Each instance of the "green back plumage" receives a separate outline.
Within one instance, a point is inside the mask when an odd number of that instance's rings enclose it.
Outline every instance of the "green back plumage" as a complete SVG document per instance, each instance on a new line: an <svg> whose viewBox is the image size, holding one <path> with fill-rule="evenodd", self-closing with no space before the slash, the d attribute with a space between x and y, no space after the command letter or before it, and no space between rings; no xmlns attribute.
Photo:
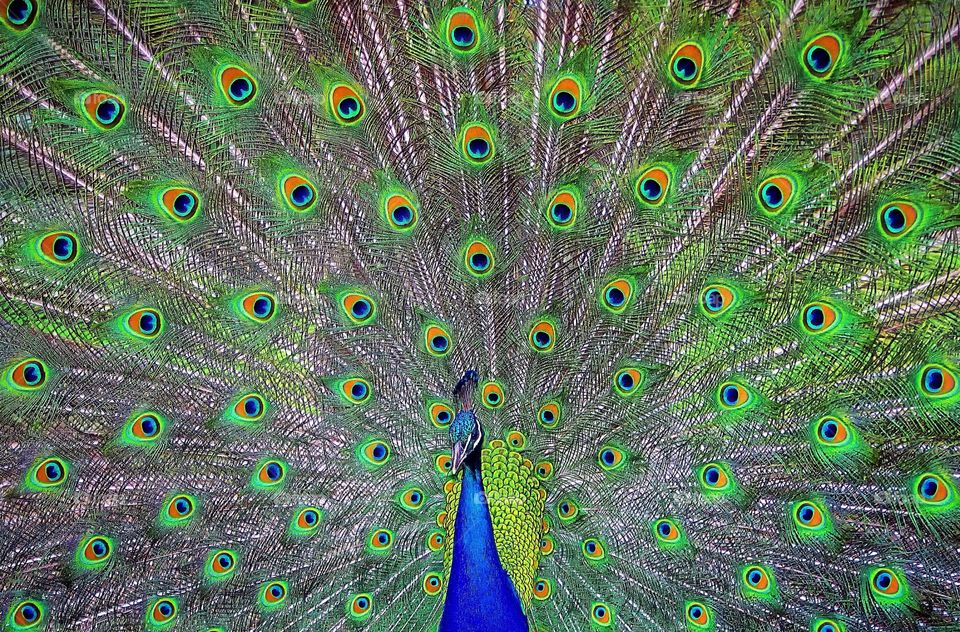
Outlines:
<svg viewBox="0 0 960 632"><path fill-rule="evenodd" d="M453 382L468 367L481 372L476 410L490 439L481 457L497 549L535 630L947 630L959 625L960 323L960 129L958 110L960 12L952 3L837 0L782 2L540 1L523 3L282 0L9 0L0 4L0 428L5 455L0 474L0 612L6 629L426 630L439 622L450 568L458 484L449 472Z"/></svg>

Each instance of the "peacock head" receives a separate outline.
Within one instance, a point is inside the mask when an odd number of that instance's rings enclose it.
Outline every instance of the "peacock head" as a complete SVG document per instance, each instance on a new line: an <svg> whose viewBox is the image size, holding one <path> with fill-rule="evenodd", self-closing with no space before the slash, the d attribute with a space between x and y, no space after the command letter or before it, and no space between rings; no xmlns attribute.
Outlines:
<svg viewBox="0 0 960 632"><path fill-rule="evenodd" d="M468 370L458 382L454 390L454 394L459 400L460 408L449 428L449 436L451 444L451 456L452 460L451 471L454 475L469 457L483 445L483 429L477 416L472 407L472 399L479 380L479 376L476 370Z"/></svg>

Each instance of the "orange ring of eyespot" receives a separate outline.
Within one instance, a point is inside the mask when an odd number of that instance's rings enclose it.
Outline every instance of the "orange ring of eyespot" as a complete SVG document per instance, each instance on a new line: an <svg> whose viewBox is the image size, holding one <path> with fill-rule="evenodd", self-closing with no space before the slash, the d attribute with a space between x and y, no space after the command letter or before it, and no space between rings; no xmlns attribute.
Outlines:
<svg viewBox="0 0 960 632"><path fill-rule="evenodd" d="M365 114L365 104L357 91L351 87L344 84L338 84L331 92L331 106L334 110L336 117L344 121L351 122L358 120ZM356 115L349 119L343 117L339 111L339 105L346 98L354 98L360 107Z"/></svg>
<svg viewBox="0 0 960 632"><path fill-rule="evenodd" d="M272 582L264 587L264 600L270 604L278 603L286 597L287 591L285 587L278 582ZM273 595L271 590L275 586L280 586L282 593L279 597Z"/></svg>
<svg viewBox="0 0 960 632"><path fill-rule="evenodd" d="M66 477L66 469L61 461L56 458L52 457L44 460L35 468L35 475L38 482L43 485L54 485L62 483ZM57 464L61 472L60 478L56 480L51 480L46 472L46 466L52 463Z"/></svg>
<svg viewBox="0 0 960 632"><path fill-rule="evenodd" d="M798 522L807 528L815 529L822 525L824 519L821 510L815 504L808 502L803 502L798 504L795 513ZM805 523L800 520L799 513L806 505L813 509L813 518L807 523Z"/></svg>
<svg viewBox="0 0 960 632"><path fill-rule="evenodd" d="M437 595L442 589L442 581L439 575L435 573L429 573L424 577L423 584L423 588L426 593L430 595Z"/></svg>
<svg viewBox="0 0 960 632"><path fill-rule="evenodd" d="M368 296L357 293L351 293L343 297L342 301L342 305L347 314L352 318L359 322L365 322L371 318L374 312L374 301ZM352 311L355 304L361 300L366 301L370 306L369 312L362 318L358 318L354 316Z"/></svg>
<svg viewBox="0 0 960 632"><path fill-rule="evenodd" d="M841 45L838 38L830 34L824 34L817 37L808 44L804 49L804 60L807 53L813 46L818 46L824 48L831 56L832 63L828 70L818 76L825 76L831 73L839 61L841 50Z"/></svg>
<svg viewBox="0 0 960 632"><path fill-rule="evenodd" d="M534 597L540 600L544 600L550 597L551 591L550 583L546 579L540 578L534 582L533 591Z"/></svg>
<svg viewBox="0 0 960 632"><path fill-rule="evenodd" d="M744 575L745 582L748 576L752 571L756 570L760 572L761 578L760 582L754 586L747 581L748 586L759 591L765 591L769 586L769 577L766 571L759 567L753 566L746 569L745 568Z"/></svg>
<svg viewBox="0 0 960 632"><path fill-rule="evenodd" d="M36 359L30 358L19 363L11 370L11 380L19 387L25 389L34 389L38 388L44 384L46 380L46 372L44 364ZM31 363L36 363L40 368L41 375L37 384L32 385L28 384L24 374L27 366Z"/></svg>
<svg viewBox="0 0 960 632"><path fill-rule="evenodd" d="M296 209L306 209L312 206L317 197L317 189L311 182L299 175L294 174L286 177L282 182L282 186L285 199ZM295 204L292 197L293 193L298 186L307 186L311 191L313 195L308 203L301 206Z"/></svg>
<svg viewBox="0 0 960 632"><path fill-rule="evenodd" d="M450 456L445 454L441 454L436 457L435 462L436 468L443 474L449 474L452 464L452 460Z"/></svg>
<svg viewBox="0 0 960 632"><path fill-rule="evenodd" d="M553 464L548 461L541 461L536 464L537 475L542 478L546 478L550 476L553 472Z"/></svg>
<svg viewBox="0 0 960 632"><path fill-rule="evenodd" d="M428 349L431 349L432 352L440 355L444 355L449 352L450 348L451 348L449 336L444 330L437 326L429 326L426 331L425 336L425 343ZM447 347L442 351L433 350L431 346L431 341L438 336L447 339L448 343Z"/></svg>
<svg viewBox="0 0 960 632"><path fill-rule="evenodd" d="M365 380L358 378L351 378L343 382L341 386L341 390L346 397L352 401L357 403L365 401L371 396L371 387ZM365 393L363 397L357 398L353 396L352 391L353 387L358 384L361 384L365 386Z"/></svg>
<svg viewBox="0 0 960 632"><path fill-rule="evenodd" d="M196 192L190 189L179 187L174 187L165 190L161 196L161 201L167 211L172 215L178 219L185 220L195 216L199 210L200 204L200 199ZM194 198L194 205L188 216L181 216L174 211L176 200L181 194L188 194Z"/></svg>
<svg viewBox="0 0 960 632"><path fill-rule="evenodd" d="M632 392L636 390L639 386L642 380L642 376L639 370L632 368L628 368L621 371L618 371L617 376L619 377L620 373L623 372L629 375L633 380L633 386L629 389L620 389L626 392ZM622 388L619 385L619 380L617 380L618 388Z"/></svg>
<svg viewBox="0 0 960 632"><path fill-rule="evenodd" d="M461 11L455 11L449 16L447 31L449 39L453 42L453 31L458 27L465 26L471 29L474 35L473 41L468 46L463 47L453 44L457 49L465 52L471 50L476 47L479 42L479 29L473 15L467 11L459 10Z"/></svg>
<svg viewBox="0 0 960 632"><path fill-rule="evenodd" d="M502 405L504 398L503 390L498 384L491 382L484 385L482 392L483 401L494 407ZM496 403L490 403L487 396L494 393L500 397Z"/></svg>
<svg viewBox="0 0 960 632"><path fill-rule="evenodd" d="M255 419L260 417L264 413L265 404L262 398L258 395L250 393L238 399L237 403L234 406L234 413L241 418L246 419ZM256 399L260 405L260 414L252 416L247 414L245 406L246 401L252 398Z"/></svg>
<svg viewBox="0 0 960 632"><path fill-rule="evenodd" d="M175 520L183 518L191 513L194 508L194 504L192 500L184 495L177 495L170 500L167 507L167 512L168 516ZM189 505L188 511L182 514L180 514L176 506L178 500L185 499Z"/></svg>
<svg viewBox="0 0 960 632"><path fill-rule="evenodd" d="M828 330L834 325L837 319L837 312L830 304L823 302L816 302L805 305L802 311L803 324L806 329L812 333L816 333ZM810 328L807 323L807 311L815 307L820 308L824 319L823 324L817 329Z"/></svg>
<svg viewBox="0 0 960 632"><path fill-rule="evenodd" d="M625 279L616 279L607 284L602 290L605 303L606 301L606 294L609 289L614 288L620 290L624 297L622 305L618 307L607 304L611 309L615 309L621 311L627 306L632 296L632 289L630 283Z"/></svg>
<svg viewBox="0 0 960 632"><path fill-rule="evenodd" d="M127 317L127 324L130 329L138 335L148 338L152 338L158 335L161 331L162 317L158 311L148 308L137 309ZM141 330L140 325L140 319L145 313L149 313L153 315L156 321L156 329L151 333L146 333Z"/></svg>
<svg viewBox="0 0 960 632"><path fill-rule="evenodd" d="M581 110L582 89L579 83L571 77L564 77L557 82L550 94L549 99L549 103L552 111L557 115L564 118L570 118L576 115ZM569 112L561 112L556 109L554 105L554 99L556 94L562 91L567 92L573 95L575 102L575 106L573 110Z"/></svg>
<svg viewBox="0 0 960 632"><path fill-rule="evenodd" d="M454 414L451 408L445 404L441 403L435 403L430 406L430 416L432 421L438 426L445 427L449 425L453 420ZM450 415L446 422L442 422L437 418L441 412L446 412Z"/></svg>
<svg viewBox="0 0 960 632"><path fill-rule="evenodd" d="M576 199L569 191L560 191L552 198L548 207L548 213L549 215L549 210L558 204L563 204L572 210L571 216L571 222L576 213L577 207Z"/></svg>
<svg viewBox="0 0 960 632"><path fill-rule="evenodd" d="M689 86L697 83L702 75L703 67L703 52L699 45L689 42L679 46L670 58L670 71L675 81L685 86ZM673 69L677 58L683 56L691 59L697 64L697 71L694 77L688 80L678 77Z"/></svg>
<svg viewBox="0 0 960 632"><path fill-rule="evenodd" d="M701 478L708 487L715 488L720 488L725 487L728 483L728 478L724 469L715 463L705 465L702 471ZM712 467L715 467L719 474L717 483L712 485L706 481L706 471Z"/></svg>
<svg viewBox="0 0 960 632"><path fill-rule="evenodd" d="M820 430L821 426L828 421L834 421L837 426L837 433L829 443L830 444L837 444L842 442L847 439L848 431L845 423L841 420L832 416L828 416L820 419L817 425L817 431L818 437L821 437Z"/></svg>
<svg viewBox="0 0 960 632"><path fill-rule="evenodd" d="M690 620L694 623L698 625L705 625L708 620L708 615L706 607L702 604L697 602L694 602L689 605L687 609L687 614ZM694 607L698 607L701 609L701 613L700 617L696 618L692 617L690 613Z"/></svg>
<svg viewBox="0 0 960 632"><path fill-rule="evenodd" d="M919 478L918 489L920 493L919 486L922 486L923 480L927 478L934 478L937 482L938 486L937 491L934 497L928 499L924 498L925 502L936 503L944 501L948 495L948 489L946 483L941 476L932 473L928 473L923 475Z"/></svg>
<svg viewBox="0 0 960 632"><path fill-rule="evenodd" d="M36 603L27 601L20 604L14 614L14 620L17 625L26 627L25 626L38 623L42 620L40 615L32 622L27 621L22 611L24 610L25 606L29 605L34 606L38 613L42 612L40 608Z"/></svg>
<svg viewBox="0 0 960 632"><path fill-rule="evenodd" d="M553 421L546 425L554 425L559 422L560 415L560 411L559 407L556 403L552 402L548 402L542 406L538 412L538 419L542 419L542 416L545 411L551 412L553 415Z"/></svg>
<svg viewBox="0 0 960 632"><path fill-rule="evenodd" d="M734 300L734 296L732 292L728 287L717 284L706 286L701 294L701 301L704 305L704 309L708 315L716 315L730 306ZM723 301L723 305L720 310L714 312L706 308L705 304L707 295L711 290L715 290L720 293Z"/></svg>
<svg viewBox="0 0 960 632"><path fill-rule="evenodd" d="M222 550L215 553L213 557L213 561L212 565L213 569L216 573L224 573L235 567L236 561L235 557L230 551ZM229 568L224 568L219 559L222 555L226 555L231 558L232 564Z"/></svg>
<svg viewBox="0 0 960 632"><path fill-rule="evenodd" d="M525 443L525 438L520 432L516 431L510 431L507 436L507 440L512 448L519 449L523 447Z"/></svg>
<svg viewBox="0 0 960 632"><path fill-rule="evenodd" d="M310 511L316 512L319 518L319 511L314 508L310 507L311 508L306 508L300 511L297 518L297 524L300 529L308 530L316 528L319 524L319 519L313 523L312 525L308 523L305 518L307 512Z"/></svg>
<svg viewBox="0 0 960 632"><path fill-rule="evenodd" d="M661 519L654 525L658 536L663 540L669 542L676 541L680 535L676 525L671 521L665 519ZM668 524L670 528L670 532L664 537L660 532L659 525L664 523Z"/></svg>
<svg viewBox="0 0 960 632"><path fill-rule="evenodd" d="M779 206L775 208L768 208L765 204L761 202L762 209L767 213L775 215L782 211L791 199L793 194L793 183L790 179L783 176L774 176L763 181L758 188L761 201L762 199L762 190L769 184L774 184L780 190L783 200Z"/></svg>
<svg viewBox="0 0 960 632"><path fill-rule="evenodd" d="M111 129L116 126L123 120L126 105L123 100L116 95L104 92L92 92L83 99L83 106L86 112L96 124L106 129ZM97 119L97 110L101 103L109 99L113 99L119 104L120 112L110 124L104 124Z"/></svg>
<svg viewBox="0 0 960 632"><path fill-rule="evenodd" d="M156 415L152 413L143 413L135 419L132 425L132 432L137 438L144 439L149 439L153 438L145 434L142 425L145 418L149 416L156 419ZM158 430L160 424L158 419Z"/></svg>
<svg viewBox="0 0 960 632"><path fill-rule="evenodd" d="M541 540L541 544L540 549L542 555L549 555L553 552L555 548L555 544L551 536L544 535L544 536Z"/></svg>
<svg viewBox="0 0 960 632"><path fill-rule="evenodd" d="M57 231L44 236L40 241L39 247L42 253L49 259L57 263L64 264L70 263L76 259L78 252L78 244L75 236L70 233L63 231ZM54 252L56 241L62 237L66 237L71 241L73 246L71 256L66 259L59 259Z"/></svg>
<svg viewBox="0 0 960 632"><path fill-rule="evenodd" d="M271 460L263 463L258 472L258 478L260 482L269 485L275 485L280 483L283 479L286 473L286 469L284 465L278 461ZM280 469L280 475L277 480L270 479L267 471L270 464L276 464Z"/></svg>
<svg viewBox="0 0 960 632"><path fill-rule="evenodd" d="M877 569L877 571L872 578L871 583L875 589L882 594L891 595L896 594L900 589L900 581L896 573L887 568ZM890 575L891 579L890 585L884 590L876 586L874 579L878 575L883 572L886 572Z"/></svg>
<svg viewBox="0 0 960 632"><path fill-rule="evenodd" d="M442 549L444 545L444 535L439 532L434 532L428 539L428 546L431 550L436 551Z"/></svg>
<svg viewBox="0 0 960 632"><path fill-rule="evenodd" d="M577 506L572 500L568 499L563 499L557 505L557 511L560 516L564 518L569 518L577 514ZM567 509L565 512L562 506L567 505Z"/></svg>
<svg viewBox="0 0 960 632"><path fill-rule="evenodd" d="M362 615L366 613L371 609L372 605L372 600L369 596L365 595L357 595L353 600L351 606L353 613L358 615ZM367 599L367 606L363 608L359 606L359 600L363 597Z"/></svg>
<svg viewBox="0 0 960 632"><path fill-rule="evenodd" d="M664 169L657 167L652 167L646 171L637 179L636 184L637 194L640 200L646 204L657 205L661 204L667 193L670 181L669 175ZM661 186L661 195L654 200L649 200L639 192L639 188L642 182L650 177L654 180Z"/></svg>
<svg viewBox="0 0 960 632"><path fill-rule="evenodd" d="M256 96L258 89L257 83L253 76L244 70L236 66L231 65L223 69L220 74L220 83L221 89L228 100L235 105L242 105L250 102ZM252 88L250 94L242 100L234 98L230 91L230 87L234 80L240 78L247 79L250 83Z"/></svg>
<svg viewBox="0 0 960 632"><path fill-rule="evenodd" d="M84 558L92 562L97 562L102 560L109 556L111 549L109 542L105 539L97 536L91 538L86 544L83 551ZM102 555L97 555L93 548L95 543L102 542L106 548L106 552Z"/></svg>
<svg viewBox="0 0 960 632"><path fill-rule="evenodd" d="M485 140L488 145L488 150L487 154L479 158L469 157L472 162L483 163L488 161L493 157L495 149L492 137L489 131L481 125L477 124L471 124L466 127L463 133L462 149L465 156L470 156L468 146L471 141L479 138Z"/></svg>
<svg viewBox="0 0 960 632"><path fill-rule="evenodd" d="M176 605L171 601L167 599L159 599L154 605L152 612L152 616L155 621L162 623L170 620L176 615L177 611ZM163 615L160 610L160 606L165 603L169 604L171 607L171 611L169 615Z"/></svg>
<svg viewBox="0 0 960 632"><path fill-rule="evenodd" d="M606 624L610 623L611 619L611 611L608 605L603 604L599 604L593 608L593 616L598 622L602 624ZM604 610L603 616L597 616L596 610L601 606Z"/></svg>
<svg viewBox="0 0 960 632"><path fill-rule="evenodd" d="M744 387L739 384L729 382L721 385L719 391L720 401L722 402L723 406L729 409L739 407L746 403L749 397L749 393ZM732 405L727 403L723 398L723 392L731 386L734 386L737 390L737 401Z"/></svg>

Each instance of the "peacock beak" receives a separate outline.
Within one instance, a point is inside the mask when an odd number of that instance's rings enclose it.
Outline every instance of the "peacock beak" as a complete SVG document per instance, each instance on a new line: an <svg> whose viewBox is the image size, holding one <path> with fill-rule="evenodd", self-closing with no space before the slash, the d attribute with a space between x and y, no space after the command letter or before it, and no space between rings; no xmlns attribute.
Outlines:
<svg viewBox="0 0 960 632"><path fill-rule="evenodd" d="M459 441L453 444L451 452L452 463L451 466L451 473L455 475L460 469L468 454L466 443L461 441Z"/></svg>

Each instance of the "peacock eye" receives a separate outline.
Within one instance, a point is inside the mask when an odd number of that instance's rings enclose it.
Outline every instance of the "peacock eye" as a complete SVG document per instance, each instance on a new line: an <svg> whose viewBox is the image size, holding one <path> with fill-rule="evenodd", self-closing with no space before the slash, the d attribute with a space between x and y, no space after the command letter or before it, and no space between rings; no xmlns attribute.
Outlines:
<svg viewBox="0 0 960 632"><path fill-rule="evenodd" d="M57 231L45 235L39 238L36 243L36 249L44 261L62 266L74 263L79 253L79 244L77 238L74 234L63 231Z"/></svg>
<svg viewBox="0 0 960 632"><path fill-rule="evenodd" d="M686 42L676 48L669 62L669 76L678 87L685 89L695 88L702 76L704 57L703 49L696 42Z"/></svg>
<svg viewBox="0 0 960 632"><path fill-rule="evenodd" d="M374 604L372 596L366 593L355 595L348 601L348 613L351 619L357 622L362 622L369 618Z"/></svg>
<svg viewBox="0 0 960 632"><path fill-rule="evenodd" d="M583 89L579 79L575 76L569 75L558 79L548 96L549 111L560 121L572 119L579 113L581 108Z"/></svg>
<svg viewBox="0 0 960 632"><path fill-rule="evenodd" d="M455 53L468 54L475 52L480 42L480 33L476 14L472 10L465 8L459 8L451 11L447 18L446 27L447 43Z"/></svg>
<svg viewBox="0 0 960 632"><path fill-rule="evenodd" d="M658 167L652 167L643 172L637 179L635 183L635 194L638 201L650 206L660 206L666 197L670 184L670 175L664 168Z"/></svg>
<svg viewBox="0 0 960 632"><path fill-rule="evenodd" d="M219 88L228 105L238 107L249 105L255 100L258 90L257 82L250 73L236 65L226 65L219 70Z"/></svg>
<svg viewBox="0 0 960 632"><path fill-rule="evenodd" d="M479 240L475 240L468 244L464 252L464 264L468 273L472 276L478 278L482 278L487 276L492 273L495 263L494 255L492 249L485 243Z"/></svg>
<svg viewBox="0 0 960 632"><path fill-rule="evenodd" d="M745 386L735 382L728 382L723 384L718 388L717 397L720 407L726 410L737 410L746 407L752 400L751 394Z"/></svg>
<svg viewBox="0 0 960 632"><path fill-rule="evenodd" d="M633 285L631 280L627 278L618 278L607 283L601 290L600 301L602 307L609 312L616 314L623 313L629 305L634 291Z"/></svg>
<svg viewBox="0 0 960 632"><path fill-rule="evenodd" d="M804 48L802 57L803 65L808 74L815 79L827 79L832 75L841 57L842 51L842 42L837 36L827 33L814 38Z"/></svg>
<svg viewBox="0 0 960 632"><path fill-rule="evenodd" d="M503 388L500 384L494 381L489 381L482 384L481 391L482 402L485 407L491 409L497 409L503 406L505 396Z"/></svg>
<svg viewBox="0 0 960 632"><path fill-rule="evenodd" d="M126 332L136 337L144 339L152 339L157 337L161 333L163 326L163 322L160 312L154 309L145 308L132 311L123 321Z"/></svg>
<svg viewBox="0 0 960 632"><path fill-rule="evenodd" d="M0 17L0 21L8 28L16 33L24 33L35 23L40 7L39 0L10 0L0 4L0 10L4 11Z"/></svg>
<svg viewBox="0 0 960 632"><path fill-rule="evenodd" d="M157 194L156 202L165 216L179 223L189 222L197 217L201 208L200 196L196 191L180 186L162 188Z"/></svg>
<svg viewBox="0 0 960 632"><path fill-rule="evenodd" d="M466 125L461 133L461 152L468 163L476 166L480 166L489 162L493 157L495 153L494 139L491 129L482 123L475 122Z"/></svg>
<svg viewBox="0 0 960 632"><path fill-rule="evenodd" d="M549 201L546 208L546 218L549 225L554 229L560 231L564 231L570 228L574 225L579 207L579 190L574 187L564 187L554 192Z"/></svg>
<svg viewBox="0 0 960 632"><path fill-rule="evenodd" d="M920 209L917 205L904 201L896 201L882 206L878 211L877 220L883 235L890 240L897 240L902 238L912 231L920 217Z"/></svg>
<svg viewBox="0 0 960 632"><path fill-rule="evenodd" d="M7 383L14 389L18 391L33 391L43 386L47 380L48 372L45 364L40 360L36 358L29 358L16 364L7 370Z"/></svg>
<svg viewBox="0 0 960 632"><path fill-rule="evenodd" d="M376 307L373 299L366 295L358 292L347 292L341 296L339 301L345 315L349 322L355 325L365 325L373 322L376 315Z"/></svg>
<svg viewBox="0 0 960 632"><path fill-rule="evenodd" d="M266 582L261 585L259 603L261 609L265 611L273 610L282 606L287 599L289 589L286 581L277 579Z"/></svg>
<svg viewBox="0 0 960 632"><path fill-rule="evenodd" d="M266 459L258 464L251 478L251 487L256 490L262 491L275 490L280 489L285 482L288 471L287 464L276 459Z"/></svg>
<svg viewBox="0 0 960 632"><path fill-rule="evenodd" d="M539 353L546 353L552 351L556 343L556 327L551 320L544 319L537 322L532 326L528 336L528 343L533 350Z"/></svg>

